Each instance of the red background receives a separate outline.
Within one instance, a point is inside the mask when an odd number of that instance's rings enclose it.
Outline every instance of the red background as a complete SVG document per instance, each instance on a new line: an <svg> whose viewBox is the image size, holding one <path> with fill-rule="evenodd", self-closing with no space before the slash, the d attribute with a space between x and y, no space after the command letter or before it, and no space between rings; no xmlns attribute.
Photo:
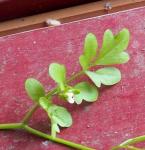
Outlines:
<svg viewBox="0 0 145 150"><path fill-rule="evenodd" d="M51 89L54 85L53 81L47 76L48 65L52 62L56 62L66 64L68 72L68 76L74 72L77 72L80 68L78 61L78 56L82 53L84 36L89 32L93 32L97 36L100 47L101 45L102 35L107 28L112 29L115 34L120 30L125 27L129 29L131 33L131 38L128 50L132 59L127 64L118 66L122 73L122 79L120 83L114 86L103 89L100 90L100 97L98 101L91 104L85 103L79 106L67 104L58 100L54 100L58 103L67 107L72 114L74 122L71 128L63 129L58 136L76 142L96 148L98 150L107 150L111 147L120 143L126 139L145 134L145 7L138 9L98 17L70 23L55 27L46 28L4 37L0 37L0 118L0 123L11 122L19 122L32 104L31 100L27 96L24 90L24 80L29 77L34 77L40 80L45 86L47 90ZM19 131L0 131L0 150L6 150L10 149L19 150L69 150L68 148L37 137L25 132ZM33 127L48 133L50 132L48 117L42 109L39 109L34 115L30 123ZM81 81L86 80L83 77Z"/></svg>

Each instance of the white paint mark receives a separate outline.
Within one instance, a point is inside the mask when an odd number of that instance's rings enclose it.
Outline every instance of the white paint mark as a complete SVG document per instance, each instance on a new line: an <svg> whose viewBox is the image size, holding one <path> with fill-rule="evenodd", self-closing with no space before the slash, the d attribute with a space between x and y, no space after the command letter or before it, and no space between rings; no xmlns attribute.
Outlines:
<svg viewBox="0 0 145 150"><path fill-rule="evenodd" d="M61 24L61 22L57 20L53 19L47 19L46 22L47 25L56 26L62 25Z"/></svg>

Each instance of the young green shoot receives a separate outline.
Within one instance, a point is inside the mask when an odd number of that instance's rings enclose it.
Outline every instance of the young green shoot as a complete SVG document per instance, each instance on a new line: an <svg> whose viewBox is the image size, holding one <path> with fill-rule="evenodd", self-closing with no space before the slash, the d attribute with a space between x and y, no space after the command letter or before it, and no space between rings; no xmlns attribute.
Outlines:
<svg viewBox="0 0 145 150"><path fill-rule="evenodd" d="M62 100L71 105L75 103L79 105L84 101L91 103L97 101L99 96L99 88L103 85L109 86L117 84L121 79L121 74L120 70L111 65L122 64L128 62L129 58L129 54L125 50L127 49L129 41L129 37L130 37L128 29L123 28L120 32L115 35L109 29L105 31L103 38L103 43L101 48L99 48L96 36L92 33L87 33L84 43L84 49L82 54L79 58L79 62L82 68L80 71L68 78L67 75L67 69L64 64L55 63L51 63L49 66L48 73L51 78L57 84L54 88L48 92L45 92L44 86L37 80L33 78L28 78L25 82L25 89L30 99L33 100L34 104L27 113L24 117L20 123L0 124L0 129L22 129L30 133L43 138L71 147L75 149L84 150L95 150L94 148L90 148L70 141L59 138L57 138L57 134L61 132L61 128L66 128L71 127L74 122L70 112L65 107L55 104L53 100L56 95ZM33 114L40 106L45 112L47 116L50 121L51 127L51 134L49 135L32 128L29 125L29 121ZM86 81L81 81L72 86L72 84L70 87L70 83L82 75L86 75L90 80L90 82ZM103 67L92 72L92 67L96 66L101 66ZM129 144L128 148L132 147ZM117 147L120 148L121 144Z"/></svg>

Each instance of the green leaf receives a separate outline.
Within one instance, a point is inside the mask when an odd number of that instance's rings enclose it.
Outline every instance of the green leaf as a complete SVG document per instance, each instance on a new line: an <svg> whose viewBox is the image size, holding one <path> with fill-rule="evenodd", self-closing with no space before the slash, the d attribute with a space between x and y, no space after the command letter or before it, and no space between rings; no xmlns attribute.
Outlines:
<svg viewBox="0 0 145 150"><path fill-rule="evenodd" d="M44 97L42 97L39 99L39 103L43 109L47 112L50 118L53 119L53 122L58 124L62 127L68 127L72 125L72 118L70 114L67 110L66 108L60 106L54 105L51 103L51 101Z"/></svg>
<svg viewBox="0 0 145 150"><path fill-rule="evenodd" d="M49 70L49 74L52 79L56 81L55 82L61 85L63 85L65 83L66 77L66 70L65 66L57 63L52 63L51 65L50 63Z"/></svg>
<svg viewBox="0 0 145 150"><path fill-rule="evenodd" d="M81 92L79 94L75 95L75 100L77 104L83 103L82 102L82 100L84 100L88 102L93 102L97 100L98 96L98 91L96 87L86 82L80 82L82 83L77 83L79 84L75 85L75 88L79 90Z"/></svg>
<svg viewBox="0 0 145 150"><path fill-rule="evenodd" d="M66 108L60 106L54 105L51 103L50 99L44 98L46 97L42 97L39 99L39 103L42 108L46 111L48 115L51 120L51 135L54 137L56 137L56 132L60 132L59 126L64 127L70 127L72 124L72 119L71 115L67 110Z"/></svg>
<svg viewBox="0 0 145 150"><path fill-rule="evenodd" d="M89 61L86 59L85 55L81 55L79 58L80 65L82 66L83 70L87 70L88 69L90 64L89 65Z"/></svg>
<svg viewBox="0 0 145 150"><path fill-rule="evenodd" d="M95 35L91 33L88 33L85 39L84 50L84 54L86 57L88 61L89 59L89 61L93 60L96 55L96 51L98 47L98 45L97 40Z"/></svg>
<svg viewBox="0 0 145 150"><path fill-rule="evenodd" d="M46 111L48 115L51 120L51 135L54 137L56 137L56 132L60 132L59 126L64 127L70 127L72 124L72 119L71 115L67 110L66 108L60 106L54 105L51 103L50 99L44 98L46 97L42 97L39 99L39 103L42 108Z"/></svg>
<svg viewBox="0 0 145 150"><path fill-rule="evenodd" d="M45 96L45 92L43 86L40 82L33 78L30 78L26 80L25 83L25 89L27 93L32 100L38 101L40 97L44 97Z"/></svg>
<svg viewBox="0 0 145 150"><path fill-rule="evenodd" d="M86 74L93 82L97 87L101 87L101 85L100 76L95 73L97 72L87 71L85 72Z"/></svg>
<svg viewBox="0 0 145 150"><path fill-rule="evenodd" d="M128 53L125 52L121 52L121 53L114 55L112 55L110 59L108 59L104 58L100 60L97 64L100 65L108 65L119 64L123 64L129 61L130 58Z"/></svg>
<svg viewBox="0 0 145 150"><path fill-rule="evenodd" d="M115 41L116 49L114 51L118 53L123 51L127 49L129 43L130 35L129 30L125 28L121 30L115 37Z"/></svg>
<svg viewBox="0 0 145 150"><path fill-rule="evenodd" d="M96 61L96 65L106 65L121 64L127 62L129 59L129 55L126 53L122 51L126 50L127 46L128 46L129 40L130 35L128 30L124 28L124 29L121 30L117 35L113 37L112 31L108 30L104 33L103 43L102 48L98 57Z"/></svg>
<svg viewBox="0 0 145 150"><path fill-rule="evenodd" d="M52 105L52 101L51 103L50 98L48 99L44 97L42 97L39 99L39 103L42 108L47 111L48 111L48 108Z"/></svg>
<svg viewBox="0 0 145 150"><path fill-rule="evenodd" d="M108 29L104 32L103 41L102 47L100 51L101 51L100 56L100 57L106 54L109 50L113 48L115 40L114 41L114 36L111 30Z"/></svg>
<svg viewBox="0 0 145 150"><path fill-rule="evenodd" d="M59 125L59 126L64 127L70 127L72 124L72 119L71 115L67 110L66 108L59 106L53 105L49 107L48 112L51 117L52 117L53 121Z"/></svg>
<svg viewBox="0 0 145 150"><path fill-rule="evenodd" d="M114 67L106 67L101 69L100 69L95 72L89 71L87 71L85 72L87 76L91 79L96 86L99 87L101 86L101 83L105 85L113 85L117 83L121 80L121 74L119 70L120 69L118 69Z"/></svg>
<svg viewBox="0 0 145 150"><path fill-rule="evenodd" d="M91 33L88 33L85 39L84 48L83 56L82 54L79 58L79 60L81 65L84 70L85 70L89 67L91 62L93 61L96 56L98 45L97 40L95 35Z"/></svg>

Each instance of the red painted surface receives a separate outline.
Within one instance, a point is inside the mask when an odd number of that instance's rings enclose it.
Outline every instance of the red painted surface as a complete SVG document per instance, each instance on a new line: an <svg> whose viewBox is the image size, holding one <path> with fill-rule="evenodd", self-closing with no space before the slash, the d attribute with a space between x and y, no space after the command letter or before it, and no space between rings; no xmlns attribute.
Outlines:
<svg viewBox="0 0 145 150"><path fill-rule="evenodd" d="M64 8L72 6L89 2L94 1L96 0L0 0L0 21L8 19L16 18L17 17L22 17L39 13L53 10L58 9Z"/></svg>
<svg viewBox="0 0 145 150"><path fill-rule="evenodd" d="M52 88L55 84L53 82L47 75L48 64L55 61L66 64L68 71L68 76L74 72L76 72L81 69L78 62L78 58L82 51L84 37L89 32L95 33L98 38L99 44L101 45L102 36L104 31L109 28L113 30L114 33L125 27L129 29L131 33L131 39L128 51L131 55L131 59L127 65L118 65L122 73L122 81L116 85L108 88L102 89L98 102L90 104L86 103L80 106L70 105L63 102L57 102L60 100L54 100L58 103L67 107L72 114L74 121L73 126L70 128L61 130L61 133L57 136L96 148L98 150L108 150L112 146L116 145L125 140L140 135L145 134L145 7L142 8L118 13L111 15L103 16L67 24L52 28L46 28L0 38L0 119L0 123L11 122L19 122L21 119L32 104L31 100L27 96L24 90L24 82L27 77L34 77L40 80L45 86L47 90ZM49 150L69 150L69 148L59 145L31 135L31 134L20 131L0 131L0 150ZM33 127L46 132L49 133L50 130L47 116L43 110L39 109L33 117L30 123ZM79 79L84 80L85 78Z"/></svg>

